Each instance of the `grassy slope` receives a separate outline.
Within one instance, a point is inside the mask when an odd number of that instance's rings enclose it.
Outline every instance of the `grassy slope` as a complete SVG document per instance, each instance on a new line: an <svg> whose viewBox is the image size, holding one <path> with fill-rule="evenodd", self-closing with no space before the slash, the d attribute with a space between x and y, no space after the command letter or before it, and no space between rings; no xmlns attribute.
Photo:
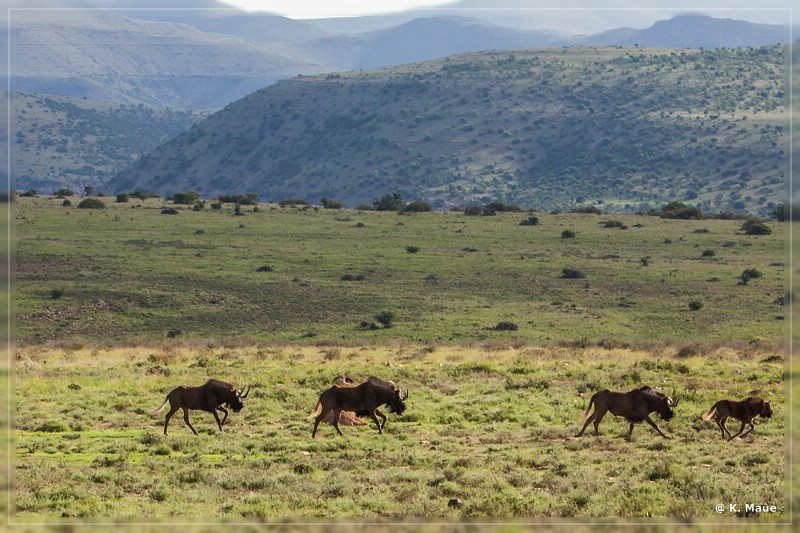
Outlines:
<svg viewBox="0 0 800 533"><path fill-rule="evenodd" d="M265 201L300 196L316 202L323 196L338 198L353 206L396 190L408 198L459 205L489 198L541 209L565 209L580 195L590 202L601 201L615 210L633 211L692 196L708 211L740 210L763 211L769 202L782 202L785 167L784 59L781 48L698 51L577 47L564 49L502 51L469 54L386 69L297 78L273 85L239 100L121 173L108 185L110 193L140 188L167 193L194 188L209 197L222 193L257 192Z"/></svg>
<svg viewBox="0 0 800 533"><path fill-rule="evenodd" d="M379 343L398 338L420 342L467 343L475 341L522 342L670 342L685 344L780 340L784 334L783 307L785 267L784 225L772 222L770 236L746 236L739 231L741 221L676 221L652 217L539 214L540 226L518 226L528 215L512 213L494 217L468 217L460 213L433 213L402 217L392 213L284 209L262 205L259 212L235 218L231 208L196 212L186 209L173 216L160 215L161 200L149 200L146 208L108 202L110 208L96 211L62 207L60 199L20 199L16 206L17 266L16 304L18 341L131 345L162 340L171 330L188 339L243 337L246 341ZM366 329L360 326L385 309L397 315L390 329ZM744 286L738 283L743 269L757 268L764 275ZM492 331L501 320L515 322L518 332ZM579 269L586 279L562 279L562 268ZM629 229L604 228L603 221L621 219ZM574 239L560 238L566 228L578 232ZM691 300L704 304L698 312L688 310ZM344 275L363 276L363 281L342 281ZM407 246L419 247L418 253L408 253ZM714 250L714 257L703 257L705 250Z"/></svg>

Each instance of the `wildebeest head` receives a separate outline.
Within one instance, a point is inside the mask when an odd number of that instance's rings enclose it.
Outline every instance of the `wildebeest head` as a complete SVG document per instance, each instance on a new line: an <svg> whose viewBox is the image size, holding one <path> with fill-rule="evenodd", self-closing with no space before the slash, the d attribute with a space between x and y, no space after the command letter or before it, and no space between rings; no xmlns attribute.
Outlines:
<svg viewBox="0 0 800 533"><path fill-rule="evenodd" d="M652 405L655 409L654 409L663 420L667 421L674 417L674 409L678 404L681 396L678 395L673 398L662 393L653 390L649 387L646 386L639 390L655 398Z"/></svg>
<svg viewBox="0 0 800 533"><path fill-rule="evenodd" d="M760 413L758 414L763 418L771 418L772 414L772 412L769 401L765 401L767 402L763 402Z"/></svg>
<svg viewBox="0 0 800 533"><path fill-rule="evenodd" d="M407 389L404 395L400 389L395 388L393 397L389 404L388 403L390 411L401 416L406 408L405 401L408 397L408 391Z"/></svg>
<svg viewBox="0 0 800 533"><path fill-rule="evenodd" d="M242 410L243 406L241 399L245 398L249 393L251 387L247 386L246 391L233 388L230 391L232 394L228 402L225 404L236 413Z"/></svg>

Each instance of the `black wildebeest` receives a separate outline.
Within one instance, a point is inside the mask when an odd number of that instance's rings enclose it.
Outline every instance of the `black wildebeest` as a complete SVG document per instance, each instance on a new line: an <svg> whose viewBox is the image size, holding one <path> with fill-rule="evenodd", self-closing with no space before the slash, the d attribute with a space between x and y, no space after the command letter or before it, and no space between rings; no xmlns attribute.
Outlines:
<svg viewBox="0 0 800 533"><path fill-rule="evenodd" d="M172 390L167 396L162 405L150 414L156 414L164 408L168 401L170 405L170 409L166 415L164 430L164 434L167 435L167 427L170 419L178 409L183 409L185 422L195 435L199 435L189 420L189 410L201 410L211 412L214 416L220 431L224 431L223 426L228 416L228 412L222 405L226 405L237 414L243 407L241 400L249 394L249 386L246 392L238 390L228 383L212 379L200 387L189 387L182 385ZM217 410L224 412L224 418L220 421Z"/></svg>
<svg viewBox="0 0 800 533"><path fill-rule="evenodd" d="M333 411L334 415L333 424L339 435L343 435L338 425L342 411L353 411L359 416L370 416L376 424L380 434L388 418L377 409L383 405L388 405L391 412L402 414L405 409L405 401L409 395L407 390L404 396L393 382L370 377L367 381L357 386L341 386L335 385L326 390L321 394L317 403L309 418L316 416L312 436L314 438L319 424L328 413ZM378 415L383 419L382 423L378 421Z"/></svg>
<svg viewBox="0 0 800 533"><path fill-rule="evenodd" d="M589 424L593 422L595 434L599 434L598 427L600 422L607 412L619 417L624 417L630 424L628 439L632 438L632 432L635 424L644 421L653 427L662 437L669 439L650 418L649 414L655 411L665 420L671 419L674 415L673 408L677 406L680 399L679 395L673 399L659 392L653 390L648 386L644 386L625 393L603 390L593 395L584 413L583 427L576 436L581 436ZM595 408L593 414L589 415L593 404Z"/></svg>
<svg viewBox="0 0 800 533"><path fill-rule="evenodd" d="M703 415L703 419L707 421L713 417L715 421L722 433L722 439L727 434L731 440L735 438L741 434L741 438L745 436L754 429L754 420L757 415L763 418L771 418L772 412L769 401L766 402L762 399L758 397L748 397L741 401L727 400L721 400L715 403L709 411ZM736 435L731 435L726 425L726 420L731 417L741 421L741 426ZM746 424L751 426L746 432L742 434Z"/></svg>

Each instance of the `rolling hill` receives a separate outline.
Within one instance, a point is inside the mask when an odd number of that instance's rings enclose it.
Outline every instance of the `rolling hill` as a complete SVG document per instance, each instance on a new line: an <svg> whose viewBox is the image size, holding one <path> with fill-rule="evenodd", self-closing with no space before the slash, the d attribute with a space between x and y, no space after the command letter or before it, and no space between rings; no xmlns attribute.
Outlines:
<svg viewBox="0 0 800 533"><path fill-rule="evenodd" d="M763 211L782 200L784 175L784 63L782 46L751 49L697 51L608 47L592 47L484 52L377 70L297 77L263 89L233 103L121 172L107 186L109 192L142 189L164 193L193 189L208 197L224 193L257 193L263 200L299 197L317 201L322 197L336 198L353 207L395 190L408 199L426 200L439 207L496 200L542 209L565 209L587 201L602 203L604 209L635 211L673 200L690 200L708 211Z"/></svg>
<svg viewBox="0 0 800 533"><path fill-rule="evenodd" d="M84 186L97 186L134 161L143 153L147 153L187 129L208 114L148 107L142 104L135 105L115 104L47 95L34 95L16 94L14 104L16 111L15 116L12 158L13 167L19 174L18 183L24 184L26 190L32 188L42 192L48 192L61 188L70 188L81 192Z"/></svg>

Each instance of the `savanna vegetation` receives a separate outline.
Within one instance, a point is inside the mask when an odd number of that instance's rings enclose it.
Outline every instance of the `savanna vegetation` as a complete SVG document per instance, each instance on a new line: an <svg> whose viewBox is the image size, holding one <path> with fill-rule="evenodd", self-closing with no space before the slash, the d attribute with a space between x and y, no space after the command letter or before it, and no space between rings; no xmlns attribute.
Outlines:
<svg viewBox="0 0 800 533"><path fill-rule="evenodd" d="M701 523L776 523L788 521L786 450L790 407L786 402L791 369L784 364L787 291L786 224L766 221L770 234L747 235L741 220L684 220L650 216L505 212L475 217L458 212L353 211L296 204L220 205L219 209L199 209L154 198L107 203L102 211L64 206L60 197L21 197L13 204L16 235L14 434L15 522L67 522L103 517L169 522L202 519L248 522L293 519L443 520L496 519L525 522L598 517L634 521L685 518ZM376 374L411 392L403 416L390 415L382 436L371 426L343 427L343 438L325 424L312 441L309 415L321 391L340 373L359 380ZM591 394L602 389L628 390L644 383L683 397L672 421L654 420L671 439L665 441L646 425L637 426L629 443L626 422L607 414L597 436L574 437ZM192 412L196 438L178 416L171 420L169 437L162 436L163 414L149 414L177 384L200 385L211 377L253 387L242 412L230 415L226 433L219 433L210 413ZM722 441L715 425L700 418L716 400L756 394L772 401L775 414L742 440ZM744 512L746 503L776 506L776 512ZM735 504L742 512L716 512L716 504ZM568 268L584 277L563 276Z"/></svg>
<svg viewBox="0 0 800 533"><path fill-rule="evenodd" d="M671 200L690 201L706 212L745 211L762 217L784 198L787 124L784 47L768 46L757 48L697 50L606 47L578 47L473 53L383 69L297 77L265 88L235 102L114 177L107 187L110 194L139 187L165 194L192 187L207 197L236 190L258 193L261 199L333 197L352 208L392 190L438 207L498 201L547 210L599 205L603 211L634 212L659 207Z"/></svg>

